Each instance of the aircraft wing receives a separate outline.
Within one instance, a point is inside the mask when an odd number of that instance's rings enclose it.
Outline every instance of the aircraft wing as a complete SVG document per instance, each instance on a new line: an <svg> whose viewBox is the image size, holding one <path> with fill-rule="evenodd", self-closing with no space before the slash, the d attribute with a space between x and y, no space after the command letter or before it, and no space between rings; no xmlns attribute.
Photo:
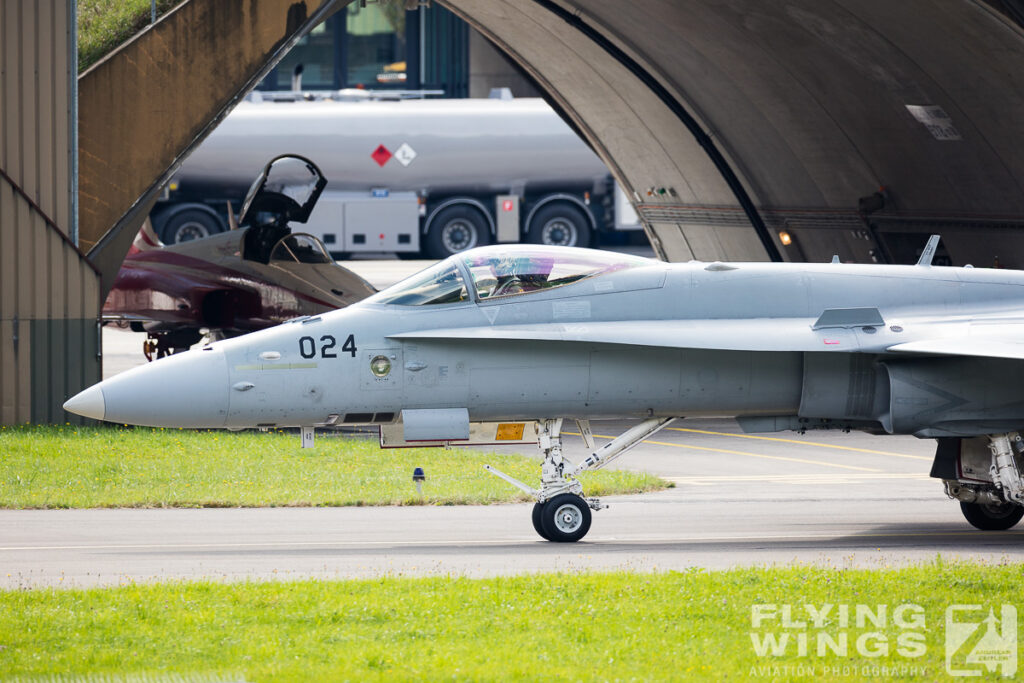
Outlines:
<svg viewBox="0 0 1024 683"><path fill-rule="evenodd" d="M103 323L143 322L150 322L158 320L155 317L142 315L137 313L112 313L110 314L104 313L101 317Z"/></svg>
<svg viewBox="0 0 1024 683"><path fill-rule="evenodd" d="M517 325L498 325L481 327L421 330L388 335L390 339L487 340L509 340L598 343L653 347L755 351L884 351L885 343L880 347L870 335L858 335L853 329L812 329L813 318L765 319L754 320L660 320L593 322Z"/></svg>

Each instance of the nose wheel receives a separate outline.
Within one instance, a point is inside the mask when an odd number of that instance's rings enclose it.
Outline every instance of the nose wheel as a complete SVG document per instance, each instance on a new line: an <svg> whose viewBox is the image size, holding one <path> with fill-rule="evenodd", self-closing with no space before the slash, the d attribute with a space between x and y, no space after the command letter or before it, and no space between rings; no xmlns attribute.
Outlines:
<svg viewBox="0 0 1024 683"><path fill-rule="evenodd" d="M568 543L575 542L583 538L589 531L592 519L591 509L586 500L576 494L561 494L544 503L535 504L533 515L534 528L545 539L553 542Z"/></svg>
<svg viewBox="0 0 1024 683"><path fill-rule="evenodd" d="M532 520L533 526L538 535L547 540L551 541L543 527L543 515L546 507L546 503L539 503L539 502L534 505L532 513Z"/></svg>
<svg viewBox="0 0 1024 683"><path fill-rule="evenodd" d="M537 499L532 511L532 522L535 530L544 539L552 542L569 543L581 540L589 531L592 519L591 511L608 507L595 498L583 498L582 484L575 478L580 472L600 468L674 420L676 418L651 418L640 423L595 451L579 465L573 466L562 455L560 432L562 420L546 420L537 423L538 445L543 455L540 489L536 489L486 464L485 469ZM593 448L589 425L580 420L580 427L587 445Z"/></svg>

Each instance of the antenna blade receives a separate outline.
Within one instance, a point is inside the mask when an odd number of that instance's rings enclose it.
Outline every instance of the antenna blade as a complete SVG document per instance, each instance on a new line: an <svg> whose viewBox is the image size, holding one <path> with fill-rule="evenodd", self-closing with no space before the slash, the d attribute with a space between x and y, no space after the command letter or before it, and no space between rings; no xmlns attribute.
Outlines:
<svg viewBox="0 0 1024 683"><path fill-rule="evenodd" d="M926 267L931 266L937 247L938 243L940 239L940 235L931 235L916 265Z"/></svg>
<svg viewBox="0 0 1024 683"><path fill-rule="evenodd" d="M227 213L229 225L229 230L237 230L239 226L238 227L237 219L233 211L232 206L230 201L226 201L227 207Z"/></svg>

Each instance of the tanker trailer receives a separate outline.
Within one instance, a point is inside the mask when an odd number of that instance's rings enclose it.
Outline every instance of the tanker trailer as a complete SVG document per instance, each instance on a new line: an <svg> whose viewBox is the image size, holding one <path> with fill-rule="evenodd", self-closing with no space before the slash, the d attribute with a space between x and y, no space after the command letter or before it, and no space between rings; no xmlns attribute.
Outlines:
<svg viewBox="0 0 1024 683"><path fill-rule="evenodd" d="M628 202L601 161L542 99L415 99L346 101L347 95L254 94L240 104L183 163L152 212L152 224L167 245L229 229L228 210L237 211L252 171L284 152L310 157L320 166L329 182L305 230L318 236L336 256L361 252L392 252L441 258L465 249L494 242L527 242L573 246L591 246L598 231L641 228Z"/></svg>

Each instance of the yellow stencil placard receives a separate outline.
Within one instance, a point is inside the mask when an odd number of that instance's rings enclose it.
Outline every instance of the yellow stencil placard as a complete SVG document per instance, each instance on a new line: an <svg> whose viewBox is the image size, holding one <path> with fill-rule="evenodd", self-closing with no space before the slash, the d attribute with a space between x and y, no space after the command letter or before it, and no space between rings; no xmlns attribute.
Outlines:
<svg viewBox="0 0 1024 683"><path fill-rule="evenodd" d="M503 423L498 425L496 433L496 441L518 441L523 439L525 423Z"/></svg>

